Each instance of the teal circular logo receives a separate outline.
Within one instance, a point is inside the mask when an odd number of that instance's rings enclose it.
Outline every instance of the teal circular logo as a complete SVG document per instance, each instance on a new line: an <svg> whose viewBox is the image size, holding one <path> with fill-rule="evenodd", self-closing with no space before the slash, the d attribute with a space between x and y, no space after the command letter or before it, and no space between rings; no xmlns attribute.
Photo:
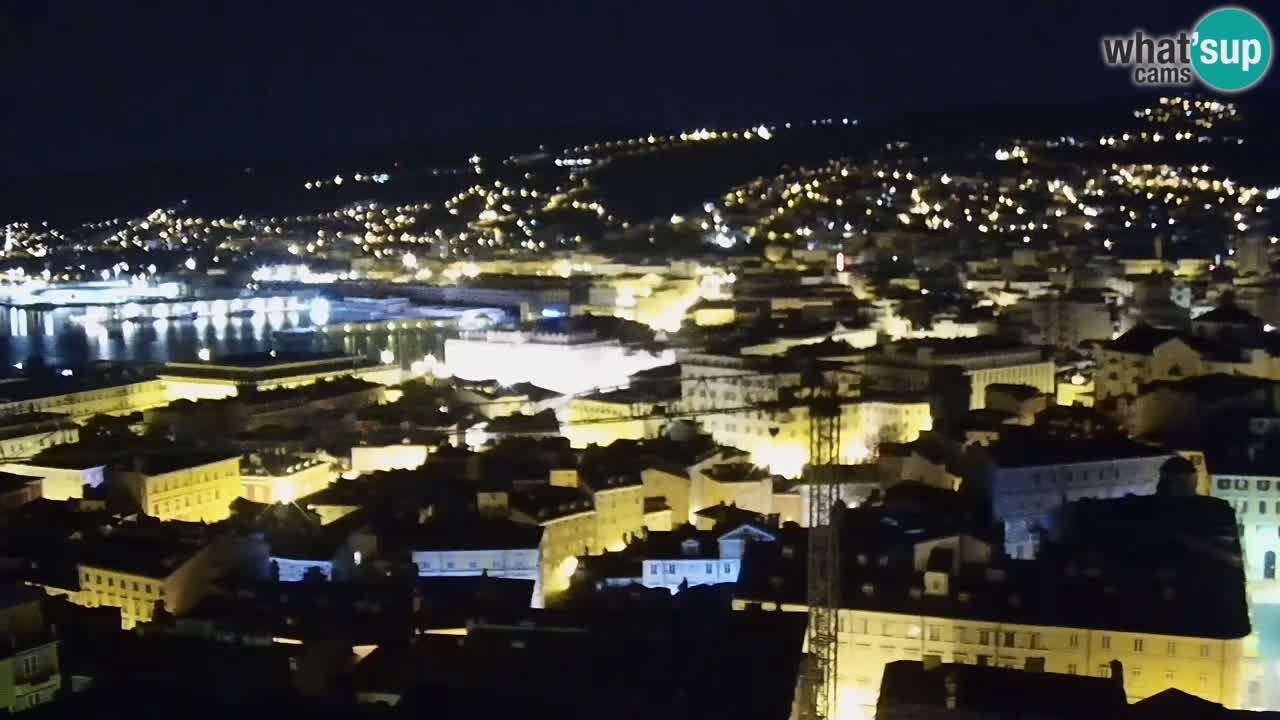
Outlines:
<svg viewBox="0 0 1280 720"><path fill-rule="evenodd" d="M1269 68L1272 54L1272 44L1270 32L1264 22L1250 11L1234 7L1224 7L1209 12L1194 26L1192 44L1192 63L1201 80L1211 88L1224 92L1236 92L1246 90L1260 81Z"/></svg>

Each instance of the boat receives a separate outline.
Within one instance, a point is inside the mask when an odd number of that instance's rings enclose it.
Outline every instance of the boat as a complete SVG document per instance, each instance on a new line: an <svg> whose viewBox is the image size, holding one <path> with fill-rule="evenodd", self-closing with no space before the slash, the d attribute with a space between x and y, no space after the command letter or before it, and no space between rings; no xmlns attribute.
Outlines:
<svg viewBox="0 0 1280 720"><path fill-rule="evenodd" d="M239 318L250 317L254 315L255 311L251 309L245 308L243 309L233 310L227 313L227 316L233 318Z"/></svg>
<svg viewBox="0 0 1280 720"><path fill-rule="evenodd" d="M188 313L181 313L169 316L165 319L169 321L194 320L198 317L198 313L194 312L190 312Z"/></svg>

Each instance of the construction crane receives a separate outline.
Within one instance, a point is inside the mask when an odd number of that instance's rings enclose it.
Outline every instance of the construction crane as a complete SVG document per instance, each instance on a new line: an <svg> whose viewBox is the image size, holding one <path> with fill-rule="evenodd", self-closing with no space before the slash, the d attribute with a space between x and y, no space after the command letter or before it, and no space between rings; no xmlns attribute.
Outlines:
<svg viewBox="0 0 1280 720"><path fill-rule="evenodd" d="M838 623L841 584L840 580L839 485L834 474L840 460L842 408L835 388L816 378L810 385L812 392L809 402L809 482L807 582L808 625L806 637L807 653L801 688L801 720L832 720L836 717L837 697Z"/></svg>

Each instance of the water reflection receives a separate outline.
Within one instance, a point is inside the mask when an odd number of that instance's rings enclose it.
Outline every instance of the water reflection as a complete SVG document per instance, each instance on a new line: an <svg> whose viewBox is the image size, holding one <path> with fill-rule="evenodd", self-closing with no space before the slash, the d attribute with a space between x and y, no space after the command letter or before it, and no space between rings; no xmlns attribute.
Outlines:
<svg viewBox="0 0 1280 720"><path fill-rule="evenodd" d="M282 300L273 312L259 312L249 316L226 314L241 309L225 302L217 307L219 314L189 317L169 317L167 307L154 306L151 313L124 314L125 321L104 323L100 318L107 314L98 308L35 310L28 308L9 307L7 312L0 312L0 335L6 339L0 349L0 357L11 366L32 357L43 357L49 365L79 366L98 360L153 362L194 359L200 347L207 347L214 356L263 351L273 347L273 333L278 330L311 327L311 322L305 310L287 310Z"/></svg>
<svg viewBox="0 0 1280 720"><path fill-rule="evenodd" d="M41 309L10 307L0 313L0 358L10 366L40 356L50 365L76 367L98 360L152 363L197 359L201 350L208 350L212 357L277 349L342 352L380 360L384 351L391 351L397 363L407 368L427 355L442 357L446 332L434 326L411 327L409 323L388 323L382 326L357 324L329 325L327 333L275 335L277 331L310 328L328 322L330 311L327 301L306 309L294 300L270 302L255 297L246 301L236 299L202 309L219 311L194 317L171 313L177 305L157 305L131 319L108 320L110 313L102 307Z"/></svg>

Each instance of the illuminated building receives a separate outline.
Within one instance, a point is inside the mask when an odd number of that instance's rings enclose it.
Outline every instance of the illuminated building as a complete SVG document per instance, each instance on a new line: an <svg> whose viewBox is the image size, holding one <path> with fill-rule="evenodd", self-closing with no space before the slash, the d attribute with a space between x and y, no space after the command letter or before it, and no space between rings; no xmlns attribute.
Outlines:
<svg viewBox="0 0 1280 720"><path fill-rule="evenodd" d="M860 366L867 383L888 390L924 390L929 386L930 368L959 367L970 382L969 409L985 408L986 386L994 383L1028 385L1044 393L1053 394L1055 390L1055 367L1052 359L1046 359L1040 349L1011 342L996 336L939 340L932 339L899 341L886 344L881 352L869 353L864 364Z"/></svg>
<svg viewBox="0 0 1280 720"><path fill-rule="evenodd" d="M105 478L107 460L99 457L67 456L59 456L44 454L30 460L0 466L0 470L15 474L41 478L41 496L47 499L58 500L84 497L84 486L96 487L102 484Z"/></svg>
<svg viewBox="0 0 1280 720"><path fill-rule="evenodd" d="M575 315L597 314L618 317L638 322L658 330L675 331L679 329L689 310L700 297L698 280L691 278L667 277L651 272L643 274L623 274L595 278L590 286L586 304L571 306L571 313Z"/></svg>
<svg viewBox="0 0 1280 720"><path fill-rule="evenodd" d="M55 305L112 305L145 300L168 300L180 297L186 292L180 283L163 283L156 285L135 284L125 280L108 280L77 283L59 283L31 282L16 286L3 286L0 292L5 304L14 305L48 304Z"/></svg>
<svg viewBox="0 0 1280 720"><path fill-rule="evenodd" d="M459 403L490 419L516 414L532 415L549 408L554 401L559 398L558 394L529 383L522 383L508 386L492 381L478 381L468 382L455 379L451 386Z"/></svg>
<svg viewBox="0 0 1280 720"><path fill-rule="evenodd" d="M1005 551L1013 558L1034 558L1039 550L1041 532L1050 526L1051 512L1068 502L1086 498L1116 498L1129 494L1150 495L1155 493L1162 465L1174 456L1174 452L1122 439L1103 440L1064 438L1029 430L1021 433L1013 433L994 444L974 450L979 476L990 499L992 516L1005 525Z"/></svg>
<svg viewBox="0 0 1280 720"><path fill-rule="evenodd" d="M628 377L640 371L674 362L674 354L669 350L654 353L625 346L616 339L604 339L592 331L550 331L528 330L494 331L464 332L461 337L448 339L445 346L445 362L450 373L461 378L473 380L493 379L504 385L528 383L560 393L573 394L595 389L626 386Z"/></svg>
<svg viewBox="0 0 1280 720"><path fill-rule="evenodd" d="M319 517L321 524L328 525L360 509L368 500L368 485L347 480L338 480L320 491L298 499L297 503Z"/></svg>
<svg viewBox="0 0 1280 720"><path fill-rule="evenodd" d="M4 384L0 405L0 416L20 418L36 413L56 414L81 419L103 414L120 415L133 413L166 404L168 400L163 383L155 379L136 379L114 374L105 373L70 377L58 376L36 379L25 379Z"/></svg>
<svg viewBox="0 0 1280 720"><path fill-rule="evenodd" d="M1175 380L1213 374L1241 375L1267 379L1280 379L1280 349L1269 335L1260 331L1260 322L1243 311L1233 310L1228 314L1220 308L1192 321L1192 333L1187 333L1138 325L1114 340L1101 344L1097 352L1097 369L1095 373L1096 396L1099 400L1121 395L1137 395L1142 385L1159 380Z"/></svg>
<svg viewBox="0 0 1280 720"><path fill-rule="evenodd" d="M240 497L259 503L287 503L322 490L336 479L336 473L330 463L313 458L289 456L251 454L242 460L240 481L241 485Z"/></svg>
<svg viewBox="0 0 1280 720"><path fill-rule="evenodd" d="M776 530L746 523L731 530L721 532L692 530L663 533L650 533L635 551L641 558L641 582L645 587L666 589L675 594L680 588L707 584L732 583L737 581L745 548L748 543L776 541Z"/></svg>
<svg viewBox="0 0 1280 720"><path fill-rule="evenodd" d="M827 342L842 343L847 345L841 349L846 353L851 348L865 349L874 346L878 339L877 329L870 327L848 327L840 321L814 323L810 322L784 323L774 328L756 331L742 341L740 351L744 355L782 355L793 348L816 345Z"/></svg>
<svg viewBox="0 0 1280 720"><path fill-rule="evenodd" d="M220 399L235 396L243 389L267 390L307 386L320 381L346 377L354 377L382 385L396 385L402 380L402 373L398 366L374 363L364 358L338 355L295 354L280 352L223 357L212 361L167 363L158 374L170 399Z"/></svg>
<svg viewBox="0 0 1280 720"><path fill-rule="evenodd" d="M1247 414L1261 419L1274 414L1272 397L1280 393L1280 381L1239 375L1208 374L1172 380L1154 380L1140 386L1137 395L1128 402L1121 404L1125 411L1120 415L1128 432L1136 437L1158 438L1163 436L1195 434L1213 422Z"/></svg>
<svg viewBox="0 0 1280 720"><path fill-rule="evenodd" d="M702 412L697 419L717 443L750 452L752 462L783 476L797 477L808 459L808 410L798 365L789 359L698 354L690 354L681 363L683 405L686 411ZM826 372L842 397L841 462L859 462L867 460L880 442L908 442L933 426L930 405L925 399L902 393L873 392L860 399L857 374L852 368L836 367ZM724 408L730 412L713 412Z"/></svg>
<svg viewBox="0 0 1280 720"><path fill-rule="evenodd" d="M727 505L763 515L772 513L773 485L773 475L745 460L739 460L695 467L691 472L690 499L691 514L718 505Z"/></svg>
<svg viewBox="0 0 1280 720"><path fill-rule="evenodd" d="M1068 547L1052 560L1006 560L989 541L963 532L920 525L904 516L859 509L845 513L837 679L841 717L873 717L885 664L900 660L925 660L1109 678L1112 660L1120 660L1126 671L1126 690L1132 702L1173 687L1231 707L1241 707L1248 658L1247 639L1250 629L1243 579L1228 559L1189 557L1173 548L1159 561L1143 556L1143 547L1116 539L1112 550ZM733 606L740 610L806 612L804 573L807 546L803 538L749 545ZM1161 581L1149 582L1154 571Z"/></svg>
<svg viewBox="0 0 1280 720"><path fill-rule="evenodd" d="M988 410L1006 414L1022 425L1032 425L1037 415L1053 404L1053 397L1042 393L1036 389L1025 385L989 384L986 389L986 406Z"/></svg>
<svg viewBox="0 0 1280 720"><path fill-rule="evenodd" d="M551 596L567 589L580 555L589 555L597 552L597 514L590 497L581 488L558 485L548 485L522 489L510 495L511 516L515 521L542 526L540 584L544 596Z"/></svg>
<svg viewBox="0 0 1280 720"><path fill-rule="evenodd" d="M1213 497L1226 501L1235 509L1240 541L1243 547L1245 576L1250 581L1273 581L1277 579L1277 555L1280 551L1280 472L1269 471L1260 463L1242 463L1221 468L1214 466L1210 476L1210 492Z"/></svg>
<svg viewBox="0 0 1280 720"><path fill-rule="evenodd" d="M712 327L733 324L736 320L736 312L733 302L721 300L716 301L704 300L694 305L691 309L691 313L694 323L699 327Z"/></svg>
<svg viewBox="0 0 1280 720"><path fill-rule="evenodd" d="M61 693L62 675L59 657L59 641L46 620L42 607L44 595L39 589L23 586L11 586L4 589L0 604L0 624L5 627L8 641L0 659L0 706L12 714L48 703Z"/></svg>
<svg viewBox="0 0 1280 720"><path fill-rule="evenodd" d="M541 607L543 602L542 581L544 577L543 549L546 530L542 527L513 521L503 517L446 517L429 520L412 528L405 540L419 577L451 577L480 576L534 580L532 606Z"/></svg>
<svg viewBox="0 0 1280 720"><path fill-rule="evenodd" d="M172 614L181 614L210 592L212 583L218 573L251 567L257 554L253 544L228 536L212 540L150 534L124 527L113 529L112 533L85 540L82 557L76 563L77 589L68 595L72 602L89 607L114 607L120 610L122 628L128 629L153 619L159 607Z"/></svg>
<svg viewBox="0 0 1280 720"><path fill-rule="evenodd" d="M124 490L138 505L145 514L163 520L178 520L196 522L217 522L230 516L229 504L241 494L241 456L212 455L141 452L133 455L133 465L126 467L108 469L107 482Z"/></svg>
<svg viewBox="0 0 1280 720"><path fill-rule="evenodd" d="M666 397L642 387L636 387L572 397L568 400L567 421L562 428L574 447L586 447L590 445L608 445L618 440L637 440L655 438L667 421L666 417L654 416L679 401L679 397Z"/></svg>
<svg viewBox="0 0 1280 720"><path fill-rule="evenodd" d="M799 367L780 357L748 357L700 353L687 355L681 360L682 385L682 405L685 411L702 413L696 419L717 443L750 452L753 461L777 473L793 477L798 474L808 458L807 413L801 403L780 402L793 395L802 382ZM857 376L850 372L841 376L841 394L851 392ZM736 412L713 412L719 410L731 410Z"/></svg>
<svg viewBox="0 0 1280 720"><path fill-rule="evenodd" d="M595 510L596 526L596 538L593 546L601 551L620 551L632 538L644 533L646 528L644 503L645 489L639 476L627 474L595 478L583 483L591 494Z"/></svg>
<svg viewBox="0 0 1280 720"><path fill-rule="evenodd" d="M0 426L0 457L7 461L33 456L46 449L55 445L75 443L79 438L79 426L65 415L52 413L33 413L5 418L4 426Z"/></svg>
<svg viewBox="0 0 1280 720"><path fill-rule="evenodd" d="M1056 405L1069 407L1074 406L1093 407L1095 391L1093 373L1086 374L1082 372L1072 372L1064 378L1060 376L1057 388Z"/></svg>
<svg viewBox="0 0 1280 720"><path fill-rule="evenodd" d="M351 447L351 472L358 474L374 472L418 468L425 464L433 448L418 442L405 442L406 437L399 442L373 443L365 441Z"/></svg>
<svg viewBox="0 0 1280 720"><path fill-rule="evenodd" d="M640 473L646 500L661 500L663 505L669 509L669 522L674 526L679 526L690 522L690 477L687 469L666 463L660 463L663 467L646 467Z"/></svg>
<svg viewBox="0 0 1280 720"><path fill-rule="evenodd" d="M673 530L673 511L664 498L658 497L645 497L644 502L644 529L649 532L660 531L664 532Z"/></svg>
<svg viewBox="0 0 1280 720"><path fill-rule="evenodd" d="M1064 350L1075 350L1088 340L1106 340L1111 338L1114 330L1110 310L1101 294L1096 291L1075 290L1060 296L1029 299L1017 303L1009 312L1012 317L1025 324L1024 339L1029 345L1051 345Z"/></svg>

